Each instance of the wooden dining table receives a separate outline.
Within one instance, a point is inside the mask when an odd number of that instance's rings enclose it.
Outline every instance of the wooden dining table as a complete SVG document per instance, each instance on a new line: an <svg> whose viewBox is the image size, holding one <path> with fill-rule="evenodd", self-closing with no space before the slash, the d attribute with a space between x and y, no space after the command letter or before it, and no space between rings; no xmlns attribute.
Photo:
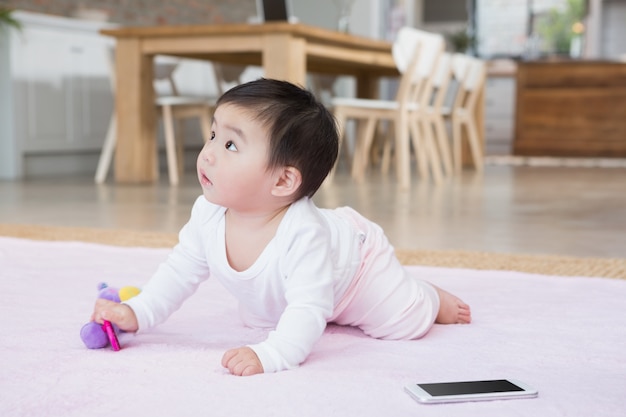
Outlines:
<svg viewBox="0 0 626 417"><path fill-rule="evenodd" d="M115 56L116 91L115 106L117 121L117 142L115 156L115 182L120 183L154 183L158 178L156 120L157 116L154 104L153 73L153 60L156 55L165 55L231 64L262 66L265 77L286 80L306 87L306 73L355 76L358 97L373 98L377 96L379 78L399 75L391 53L391 43L298 23L278 22L257 24L219 24L192 26L127 27L102 30L101 34L114 37L116 41Z"/></svg>

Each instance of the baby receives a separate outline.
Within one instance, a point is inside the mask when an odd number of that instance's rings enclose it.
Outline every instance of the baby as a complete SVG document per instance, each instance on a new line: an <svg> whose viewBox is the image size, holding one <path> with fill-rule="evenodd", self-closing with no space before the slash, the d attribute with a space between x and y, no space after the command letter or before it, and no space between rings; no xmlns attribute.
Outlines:
<svg viewBox="0 0 626 417"><path fill-rule="evenodd" d="M99 323L107 319L126 331L143 331L165 321L209 277L219 280L239 301L241 319L248 326L272 329L264 342L229 350L223 355L222 365L235 375L249 375L295 368L305 360L329 322L358 327L371 337L385 339L416 339L425 335L434 323L468 323L472 320L469 306L452 294L407 274L381 228L349 208L323 209L316 207L311 199L334 165L338 154L338 137L333 116L310 92L285 81L261 79L233 87L219 99L213 118L211 138L202 149L197 160L197 173L203 194L194 203L189 221L180 231L178 244L137 296L121 304L98 299L91 319Z"/></svg>

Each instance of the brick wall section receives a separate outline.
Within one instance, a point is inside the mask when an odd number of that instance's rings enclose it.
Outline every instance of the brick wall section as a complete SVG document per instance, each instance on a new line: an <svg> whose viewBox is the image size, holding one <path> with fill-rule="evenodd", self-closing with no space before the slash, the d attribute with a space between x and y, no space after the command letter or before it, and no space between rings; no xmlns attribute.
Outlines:
<svg viewBox="0 0 626 417"><path fill-rule="evenodd" d="M109 21L124 25L142 26L149 25L205 24L234 22L246 22L249 17L256 15L255 0L111 0L0 0L0 6L40 13L71 17L78 8L105 10L110 15Z"/></svg>

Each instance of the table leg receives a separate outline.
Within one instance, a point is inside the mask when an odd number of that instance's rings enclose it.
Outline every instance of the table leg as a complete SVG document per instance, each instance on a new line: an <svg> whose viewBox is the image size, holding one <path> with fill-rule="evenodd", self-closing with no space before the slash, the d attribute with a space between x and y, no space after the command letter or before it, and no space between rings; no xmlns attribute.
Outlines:
<svg viewBox="0 0 626 417"><path fill-rule="evenodd" d="M358 98L379 99L379 77L368 74L361 74L356 77L356 94Z"/></svg>
<svg viewBox="0 0 626 417"><path fill-rule="evenodd" d="M143 183L156 181L158 177L155 104L153 85L153 61L152 56L144 55L141 50L140 40L131 38L119 38L117 42L115 71L116 75L116 93L115 104L117 119L117 134L115 160L115 180L119 183Z"/></svg>
<svg viewBox="0 0 626 417"><path fill-rule="evenodd" d="M410 119L407 111L401 111L395 122L395 129L396 141L395 148L397 176L399 186L401 190L406 190L409 188L411 179L410 156Z"/></svg>
<svg viewBox="0 0 626 417"><path fill-rule="evenodd" d="M482 149L482 153L484 156L486 147L485 140L484 114L485 100L485 87L483 86L476 101L476 106L474 116L476 126L480 144ZM462 149L461 154L462 166L465 168L475 168L469 144L468 134L466 129L462 129Z"/></svg>
<svg viewBox="0 0 626 417"><path fill-rule="evenodd" d="M288 81L301 86L306 87L306 44L304 39L294 37L289 34L269 34L264 36L263 56L262 61L265 77Z"/></svg>

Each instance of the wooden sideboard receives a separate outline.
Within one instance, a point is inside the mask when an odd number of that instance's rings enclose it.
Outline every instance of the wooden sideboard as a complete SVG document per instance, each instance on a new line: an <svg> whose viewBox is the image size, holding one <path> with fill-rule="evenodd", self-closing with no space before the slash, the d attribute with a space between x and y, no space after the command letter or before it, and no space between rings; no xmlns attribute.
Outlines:
<svg viewBox="0 0 626 417"><path fill-rule="evenodd" d="M538 61L536 62L519 62L517 73L514 154L526 156L606 157L626 157L626 63L607 61Z"/></svg>

